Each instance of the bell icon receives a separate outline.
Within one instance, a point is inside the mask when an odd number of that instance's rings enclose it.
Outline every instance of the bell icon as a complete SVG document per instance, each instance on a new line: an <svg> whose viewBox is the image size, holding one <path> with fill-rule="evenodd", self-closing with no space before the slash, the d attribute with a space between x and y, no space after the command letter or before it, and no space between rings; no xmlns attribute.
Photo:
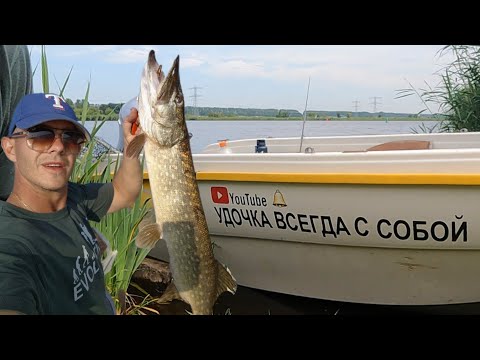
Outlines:
<svg viewBox="0 0 480 360"><path fill-rule="evenodd" d="M286 207L287 205L285 202L284 198L281 192L277 189L274 195L273 205L279 207Z"/></svg>

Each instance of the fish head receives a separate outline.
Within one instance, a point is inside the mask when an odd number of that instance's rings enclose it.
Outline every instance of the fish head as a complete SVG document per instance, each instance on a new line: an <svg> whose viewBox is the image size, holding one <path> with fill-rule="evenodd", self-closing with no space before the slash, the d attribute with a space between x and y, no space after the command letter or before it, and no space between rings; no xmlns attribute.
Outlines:
<svg viewBox="0 0 480 360"><path fill-rule="evenodd" d="M143 70L141 81L140 92L138 100L138 108L140 125L149 138L154 140L158 145L165 146L173 146L182 140L188 138L188 133L185 120L184 111L184 97L181 86L179 72L179 56L176 57L170 70L166 76L162 70L162 66L158 64L155 56L155 52L151 50Z"/></svg>

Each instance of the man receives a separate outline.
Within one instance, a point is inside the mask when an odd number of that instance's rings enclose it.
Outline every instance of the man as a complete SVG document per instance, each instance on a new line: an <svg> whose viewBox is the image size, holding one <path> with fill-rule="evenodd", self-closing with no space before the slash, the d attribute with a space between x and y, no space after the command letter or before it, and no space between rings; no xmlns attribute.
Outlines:
<svg viewBox="0 0 480 360"><path fill-rule="evenodd" d="M94 232L88 221L99 221L105 215L133 205L141 190L142 182L142 170L138 155L143 145L144 134L140 131L132 135L132 125L138 122L138 112L133 108L123 123L125 148L134 144L138 151L130 159L125 154L112 183L100 184L96 183L81 185L69 181L77 157L84 143L90 138L90 134L77 119L73 110L62 98L54 94L35 93L24 96L15 109L7 136L0 140L6 156L14 163L14 178L13 189L6 201L0 201L0 313L47 314L115 314L114 306L106 291L101 261L101 251Z"/></svg>

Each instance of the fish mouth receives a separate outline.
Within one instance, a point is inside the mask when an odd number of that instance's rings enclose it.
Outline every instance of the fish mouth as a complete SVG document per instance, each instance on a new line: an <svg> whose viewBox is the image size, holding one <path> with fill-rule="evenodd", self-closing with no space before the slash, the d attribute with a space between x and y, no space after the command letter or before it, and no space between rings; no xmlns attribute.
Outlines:
<svg viewBox="0 0 480 360"><path fill-rule="evenodd" d="M179 72L179 56L178 54L173 63L171 68L163 81L158 97L159 102L164 103L169 102L173 95L177 97L182 94ZM154 53L153 56L155 58ZM149 55L152 56L152 54ZM161 71L161 69L158 70Z"/></svg>
<svg viewBox="0 0 480 360"><path fill-rule="evenodd" d="M155 139L158 145L165 146L173 146L186 137L184 119L184 98L180 82L179 67L179 54L175 59L167 75L162 70L162 66L157 63L154 50L151 50L141 78L141 86L139 98L139 116L141 125L143 130L150 138Z"/></svg>

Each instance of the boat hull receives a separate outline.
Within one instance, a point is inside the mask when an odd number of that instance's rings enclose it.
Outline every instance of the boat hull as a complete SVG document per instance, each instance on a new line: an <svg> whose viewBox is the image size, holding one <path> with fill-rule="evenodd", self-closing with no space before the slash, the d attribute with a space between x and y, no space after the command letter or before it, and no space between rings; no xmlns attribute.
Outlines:
<svg viewBox="0 0 480 360"><path fill-rule="evenodd" d="M268 153L255 154L255 139L210 144L202 153L193 156L202 202L217 259L229 267L239 285L276 292L321 299L368 304L403 305L442 305L480 302L480 223L478 219L480 199L480 133L460 133L304 138L305 151L299 151L299 138L267 139ZM160 242L150 255L168 261L165 245ZM148 197L148 175L145 175L144 197Z"/></svg>
<svg viewBox="0 0 480 360"><path fill-rule="evenodd" d="M419 185L314 184L198 181L216 257L230 268L239 285L271 291L313 298L359 303L397 305L432 305L480 302L480 284L477 280L480 275L480 231L476 210L480 200L480 192L477 186ZM168 262L168 253L160 242L150 255Z"/></svg>
<svg viewBox="0 0 480 360"><path fill-rule="evenodd" d="M369 304L404 305L438 305L476 303L480 301L480 286L478 279L480 275L479 251L463 250L424 250L385 248L375 248L318 244L301 244L254 238L244 238L229 236L212 236L215 246L215 255L219 261L227 264L236 278L239 285L264 290L319 299ZM161 242L150 254L155 257L168 262L168 253Z"/></svg>

